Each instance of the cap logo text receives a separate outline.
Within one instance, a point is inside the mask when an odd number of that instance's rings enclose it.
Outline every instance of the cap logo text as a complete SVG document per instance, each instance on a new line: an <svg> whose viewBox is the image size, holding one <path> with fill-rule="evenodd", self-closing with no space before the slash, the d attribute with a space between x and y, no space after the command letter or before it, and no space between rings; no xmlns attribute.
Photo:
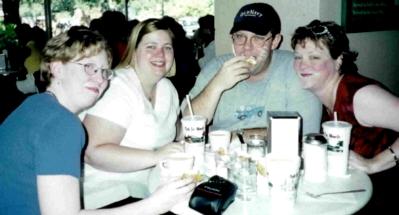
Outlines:
<svg viewBox="0 0 399 215"><path fill-rule="evenodd" d="M263 14L257 11L253 10L247 10L249 11L244 11L240 13L241 18L242 17L244 16L257 17L262 17L263 15Z"/></svg>

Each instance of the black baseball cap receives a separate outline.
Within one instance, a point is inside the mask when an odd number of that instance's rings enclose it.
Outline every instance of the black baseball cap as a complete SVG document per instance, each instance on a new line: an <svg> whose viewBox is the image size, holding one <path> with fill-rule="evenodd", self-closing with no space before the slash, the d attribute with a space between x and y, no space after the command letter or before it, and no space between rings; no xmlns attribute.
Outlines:
<svg viewBox="0 0 399 215"><path fill-rule="evenodd" d="M281 32L281 22L279 16L272 6L268 4L264 3L251 3L253 4L248 4L244 6L240 9L235 17L233 26L230 31L230 35L240 30L246 30L254 33L260 35L265 35L271 32L273 36Z"/></svg>

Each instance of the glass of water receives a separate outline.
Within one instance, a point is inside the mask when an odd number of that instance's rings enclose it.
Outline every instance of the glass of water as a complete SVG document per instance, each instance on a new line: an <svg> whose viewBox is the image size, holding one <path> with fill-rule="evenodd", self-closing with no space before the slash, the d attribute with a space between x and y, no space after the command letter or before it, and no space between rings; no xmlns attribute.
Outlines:
<svg viewBox="0 0 399 215"><path fill-rule="evenodd" d="M232 181L238 186L237 195L239 199L248 201L256 197L257 189L257 177L256 162L251 159L247 157L236 157L230 164L228 170L228 178Z"/></svg>
<svg viewBox="0 0 399 215"><path fill-rule="evenodd" d="M250 135L247 141L247 152L251 158L255 159L265 157L267 149L266 138L264 135L257 134L253 134L251 135Z"/></svg>

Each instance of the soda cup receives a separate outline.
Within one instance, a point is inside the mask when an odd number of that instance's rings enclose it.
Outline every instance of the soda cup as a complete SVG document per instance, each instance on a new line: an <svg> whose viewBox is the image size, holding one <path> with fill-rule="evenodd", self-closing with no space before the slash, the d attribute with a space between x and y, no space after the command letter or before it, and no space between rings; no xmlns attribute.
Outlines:
<svg viewBox="0 0 399 215"><path fill-rule="evenodd" d="M336 176L347 176L348 163L349 153L349 146L352 126L350 123L343 121L327 121L322 124L323 131L326 137L328 142L327 147L328 173L329 175Z"/></svg>

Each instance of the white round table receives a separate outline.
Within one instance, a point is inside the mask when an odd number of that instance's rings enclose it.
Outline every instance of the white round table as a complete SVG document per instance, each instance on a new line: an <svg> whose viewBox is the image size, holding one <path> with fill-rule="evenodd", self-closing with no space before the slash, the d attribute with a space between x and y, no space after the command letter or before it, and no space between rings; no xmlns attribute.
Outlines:
<svg viewBox="0 0 399 215"><path fill-rule="evenodd" d="M369 176L361 171L350 169L349 172L349 176L344 178L329 176L325 182L321 183L311 183L301 180L299 184L296 203L294 207L289 213L295 215L324 214L338 215L345 214L352 214L359 210L370 200L372 193L372 184ZM235 201L229 206L223 214L226 215L241 215L248 214L252 215L261 214L273 214L272 207L268 194L265 193L259 194L251 201L244 201L236 197ZM201 214L188 207L188 201L184 201L176 205L172 210L173 213L186 215L193 214ZM364 192L341 194L327 195L317 198L313 198L305 194L306 191L314 193L332 192L339 191L352 190L354 189L363 189L367 190ZM159 183L159 168L156 167L151 175L149 179L149 190L153 192ZM277 213L274 214L282 214L281 212Z"/></svg>

